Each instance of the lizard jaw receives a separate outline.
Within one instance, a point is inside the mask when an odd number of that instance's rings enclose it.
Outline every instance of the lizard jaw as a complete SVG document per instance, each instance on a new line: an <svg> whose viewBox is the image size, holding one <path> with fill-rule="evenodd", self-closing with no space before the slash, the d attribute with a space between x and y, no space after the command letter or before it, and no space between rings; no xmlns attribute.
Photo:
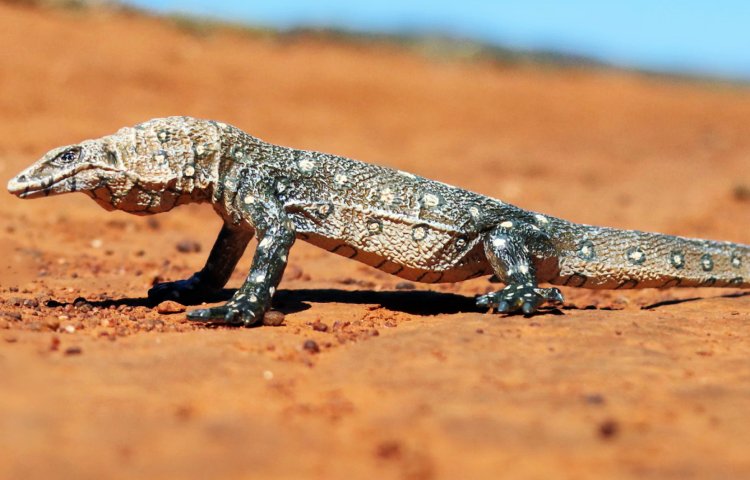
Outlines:
<svg viewBox="0 0 750 480"><path fill-rule="evenodd" d="M57 193L76 192L75 182L72 182L71 188L63 191L56 191L52 189L57 186L62 182L78 174L81 170L77 169L51 177L47 180L29 180L29 175L23 172L9 181L7 185L8 191L20 198L25 199L44 197Z"/></svg>
<svg viewBox="0 0 750 480"><path fill-rule="evenodd" d="M56 175L50 176L46 179L34 179L34 175L29 173L29 170L22 172L8 182L7 187L8 191L20 198L25 199L45 197L54 194L68 193L80 191L88 189L85 184L81 185L76 185L76 176L84 171L97 169L117 172L117 170L105 168L88 164L84 164ZM59 189L54 188L60 186L65 180L71 180L65 188Z"/></svg>

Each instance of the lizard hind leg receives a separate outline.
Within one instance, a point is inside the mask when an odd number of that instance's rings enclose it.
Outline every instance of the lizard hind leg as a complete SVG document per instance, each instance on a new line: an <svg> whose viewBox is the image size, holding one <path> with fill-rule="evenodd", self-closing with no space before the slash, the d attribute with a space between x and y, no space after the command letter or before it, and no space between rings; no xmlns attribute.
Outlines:
<svg viewBox="0 0 750 480"><path fill-rule="evenodd" d="M477 306L505 313L520 310L526 315L531 315L545 302L560 303L564 300L561 293L557 288L542 288L538 287L534 264L531 260L530 248L539 238L542 233L525 225L517 225L512 222L508 221L502 223L487 233L484 238L484 247L486 256L496 275L506 285L502 290L482 295L477 298Z"/></svg>

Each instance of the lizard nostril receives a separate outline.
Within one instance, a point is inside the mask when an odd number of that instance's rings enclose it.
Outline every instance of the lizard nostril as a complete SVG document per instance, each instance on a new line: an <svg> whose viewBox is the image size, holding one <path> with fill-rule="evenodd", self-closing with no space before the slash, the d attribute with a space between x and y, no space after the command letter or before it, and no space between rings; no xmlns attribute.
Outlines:
<svg viewBox="0 0 750 480"><path fill-rule="evenodd" d="M19 182L26 182L27 180L27 176L25 175L19 175L16 180Z"/></svg>

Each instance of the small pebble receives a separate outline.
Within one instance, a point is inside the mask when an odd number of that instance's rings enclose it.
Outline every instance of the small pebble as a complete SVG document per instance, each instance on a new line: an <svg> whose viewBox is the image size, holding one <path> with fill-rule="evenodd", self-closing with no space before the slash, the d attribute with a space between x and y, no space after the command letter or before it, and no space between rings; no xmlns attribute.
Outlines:
<svg viewBox="0 0 750 480"><path fill-rule="evenodd" d="M321 322L319 321L321 320L316 320L315 322L311 324L312 329L316 331L323 332L324 332L328 331L329 327L325 324Z"/></svg>
<svg viewBox="0 0 750 480"><path fill-rule="evenodd" d="M268 326L279 326L283 324L285 316L282 312L271 310L266 312L263 318L263 325Z"/></svg>
<svg viewBox="0 0 750 480"><path fill-rule="evenodd" d="M415 285L411 282L405 281L401 281L396 284L395 287L398 290L413 290L415 289Z"/></svg>
<svg viewBox="0 0 750 480"><path fill-rule="evenodd" d="M15 312L0 312L0 318L6 318L10 320L17 321L21 321L22 317L21 313Z"/></svg>
<svg viewBox="0 0 750 480"><path fill-rule="evenodd" d="M98 239L93 239L90 243L91 247L97 249L102 247L103 243L103 241L102 240L97 238Z"/></svg>
<svg viewBox="0 0 750 480"><path fill-rule="evenodd" d="M306 351L313 354L316 354L320 352L320 349L317 343L313 340L306 340L303 344L302 348Z"/></svg>
<svg viewBox="0 0 750 480"><path fill-rule="evenodd" d="M64 331L68 333L75 333L76 329L73 325L67 325L64 327Z"/></svg>
<svg viewBox="0 0 750 480"><path fill-rule="evenodd" d="M272 380L274 377L274 373L268 370L264 370L266 371L263 371L262 375L265 380Z"/></svg>
<svg viewBox="0 0 750 480"><path fill-rule="evenodd" d="M56 318L48 318L45 323L47 327L51 330L56 330L58 329L60 325L60 321Z"/></svg>
<svg viewBox="0 0 750 480"><path fill-rule="evenodd" d="M616 436L619 430L619 425L615 420L609 419L604 421L599 425L598 430L600 436L604 439L610 439L615 436Z"/></svg>
<svg viewBox="0 0 750 480"><path fill-rule="evenodd" d="M34 299L26 299L23 301L23 305L27 307L35 308L39 306L39 304L38 300Z"/></svg>
<svg viewBox="0 0 750 480"><path fill-rule="evenodd" d="M159 314L172 314L184 312L187 308L185 306L170 300L166 300L168 301L164 301L157 305L156 309Z"/></svg>
<svg viewBox="0 0 750 480"><path fill-rule="evenodd" d="M197 253L201 251L201 244L196 241L192 240L182 240L176 244L176 249L181 253Z"/></svg>
<svg viewBox="0 0 750 480"><path fill-rule="evenodd" d="M82 351L81 347L77 346L73 346L66 348L64 352L64 355L68 356L75 355L79 355L83 352Z"/></svg>

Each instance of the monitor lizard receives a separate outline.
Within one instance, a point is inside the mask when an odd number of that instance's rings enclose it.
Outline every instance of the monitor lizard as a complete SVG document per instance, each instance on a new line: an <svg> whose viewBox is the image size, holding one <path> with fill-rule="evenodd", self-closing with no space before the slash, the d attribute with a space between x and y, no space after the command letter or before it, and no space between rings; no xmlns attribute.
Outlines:
<svg viewBox="0 0 750 480"><path fill-rule="evenodd" d="M750 246L738 244L578 224L523 209L489 197L401 171L324 153L289 148L267 143L225 123L188 117L168 117L149 121L98 139L54 149L7 183L10 192L22 198L35 198L70 192L83 192L107 210L120 210L139 215L162 213L187 203L210 202L224 222L204 267L187 279L157 284L147 292L152 301L171 299L192 304L209 299L224 287L250 240L257 234L258 243L247 280L224 305L188 312L188 319L249 326L260 323L280 282L291 246L297 238L405 279L420 282L456 282L492 274L506 285L503 289L476 297L476 305L493 311L534 313L541 304L563 302L560 289L539 287L540 283L599 289L694 287L700 286L750 288Z"/></svg>

